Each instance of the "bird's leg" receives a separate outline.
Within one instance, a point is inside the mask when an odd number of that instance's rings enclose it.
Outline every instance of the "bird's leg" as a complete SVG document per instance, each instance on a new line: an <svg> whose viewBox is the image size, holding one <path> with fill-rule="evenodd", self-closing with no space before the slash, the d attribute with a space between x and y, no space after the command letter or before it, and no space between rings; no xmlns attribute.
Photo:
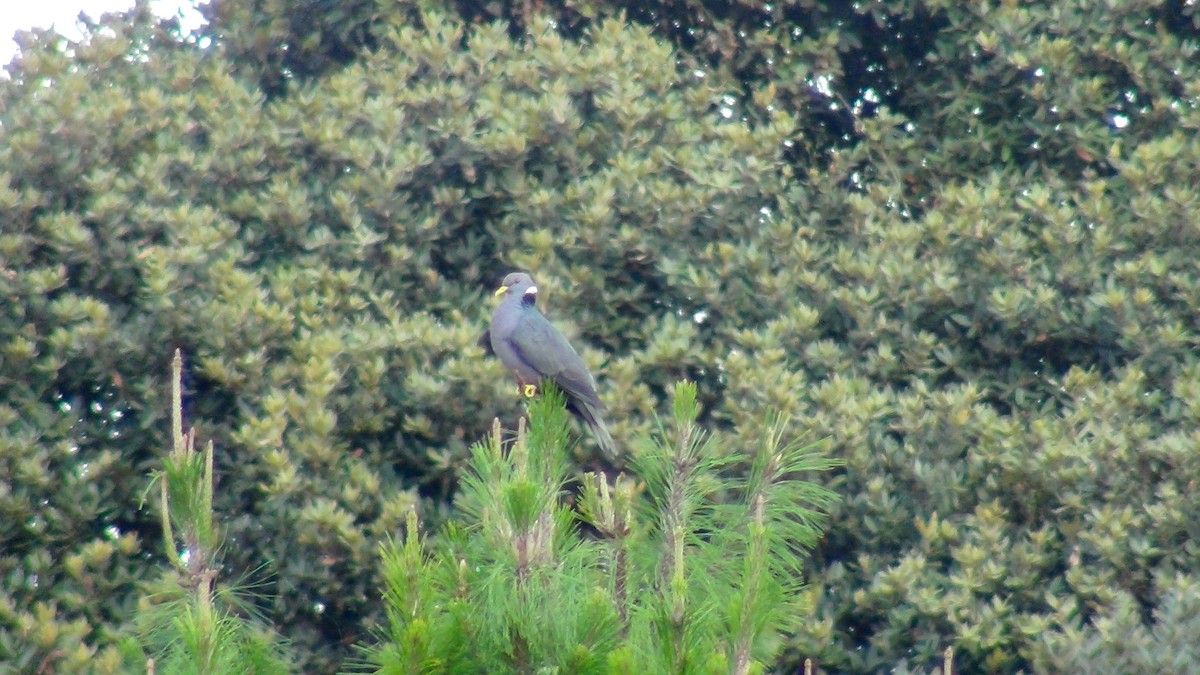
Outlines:
<svg viewBox="0 0 1200 675"><path fill-rule="evenodd" d="M531 384L525 384L522 388L522 393L524 397L529 398L534 397L537 393L537 385Z"/></svg>

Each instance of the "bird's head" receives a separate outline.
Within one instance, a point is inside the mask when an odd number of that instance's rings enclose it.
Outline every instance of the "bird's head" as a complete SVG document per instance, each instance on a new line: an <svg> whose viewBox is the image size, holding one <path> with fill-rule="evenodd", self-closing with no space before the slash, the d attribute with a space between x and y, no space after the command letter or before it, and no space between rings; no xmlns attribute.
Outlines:
<svg viewBox="0 0 1200 675"><path fill-rule="evenodd" d="M507 274L500 287L496 290L495 295L504 299L512 298L517 299L524 305L532 306L536 300L537 288L529 274L519 272Z"/></svg>

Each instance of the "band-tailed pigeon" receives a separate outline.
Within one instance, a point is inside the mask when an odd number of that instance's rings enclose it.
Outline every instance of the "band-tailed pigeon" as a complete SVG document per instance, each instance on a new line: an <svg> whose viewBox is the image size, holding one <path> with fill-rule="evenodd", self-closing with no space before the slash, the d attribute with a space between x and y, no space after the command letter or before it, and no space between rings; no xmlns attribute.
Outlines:
<svg viewBox="0 0 1200 675"><path fill-rule="evenodd" d="M492 314L489 330L481 342L488 342L491 349L515 377L524 395L531 397L544 379L551 379L565 395L568 409L579 417L593 433L602 451L611 459L616 458L616 446L601 416L607 411L596 392L594 380L580 356L561 333L535 307L537 288L529 274L515 272L507 275L495 294L502 299Z"/></svg>

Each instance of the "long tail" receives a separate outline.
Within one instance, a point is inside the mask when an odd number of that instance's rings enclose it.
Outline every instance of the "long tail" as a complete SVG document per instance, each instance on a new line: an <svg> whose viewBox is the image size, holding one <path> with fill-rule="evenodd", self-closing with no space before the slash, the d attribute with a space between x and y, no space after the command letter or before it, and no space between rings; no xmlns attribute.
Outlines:
<svg viewBox="0 0 1200 675"><path fill-rule="evenodd" d="M607 429L604 421L598 410L592 405L577 399L574 406L581 418L592 433L605 456L610 460L617 460L617 451L615 443Z"/></svg>

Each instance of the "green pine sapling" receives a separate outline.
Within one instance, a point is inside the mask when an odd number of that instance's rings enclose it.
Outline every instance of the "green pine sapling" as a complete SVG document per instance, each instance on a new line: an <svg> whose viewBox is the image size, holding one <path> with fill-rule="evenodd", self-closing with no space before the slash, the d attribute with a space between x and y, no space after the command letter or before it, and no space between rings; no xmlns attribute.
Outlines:
<svg viewBox="0 0 1200 675"><path fill-rule="evenodd" d="M123 657L132 670L187 675L223 675L229 673L282 674L290 671L278 637L259 622L245 616L253 613L239 595L242 591L218 584L221 533L214 523L213 497L214 481L214 447L210 440L202 452L195 449L195 429L183 430L181 379L183 358L177 349L172 365L171 430L172 448L153 480L159 485L164 553L170 568L147 589L148 594L139 605L137 639L127 639L120 645Z"/></svg>
<svg viewBox="0 0 1200 675"><path fill-rule="evenodd" d="M447 672L587 672L758 673L774 659L783 635L806 615L799 603L803 557L820 535L821 513L836 497L801 477L835 465L810 446L784 442L786 419L768 419L758 448L748 455L718 453L715 442L697 426L696 385L681 383L675 387L673 425L630 459L631 475L584 474L579 491L570 491L569 428L562 396L551 387L528 405L528 424L522 419L513 442L506 445L498 420L487 440L475 445L457 500L459 518L431 539L421 536L416 513L409 513L404 541L382 545L388 625L379 645L367 649L368 661L382 673Z"/></svg>

